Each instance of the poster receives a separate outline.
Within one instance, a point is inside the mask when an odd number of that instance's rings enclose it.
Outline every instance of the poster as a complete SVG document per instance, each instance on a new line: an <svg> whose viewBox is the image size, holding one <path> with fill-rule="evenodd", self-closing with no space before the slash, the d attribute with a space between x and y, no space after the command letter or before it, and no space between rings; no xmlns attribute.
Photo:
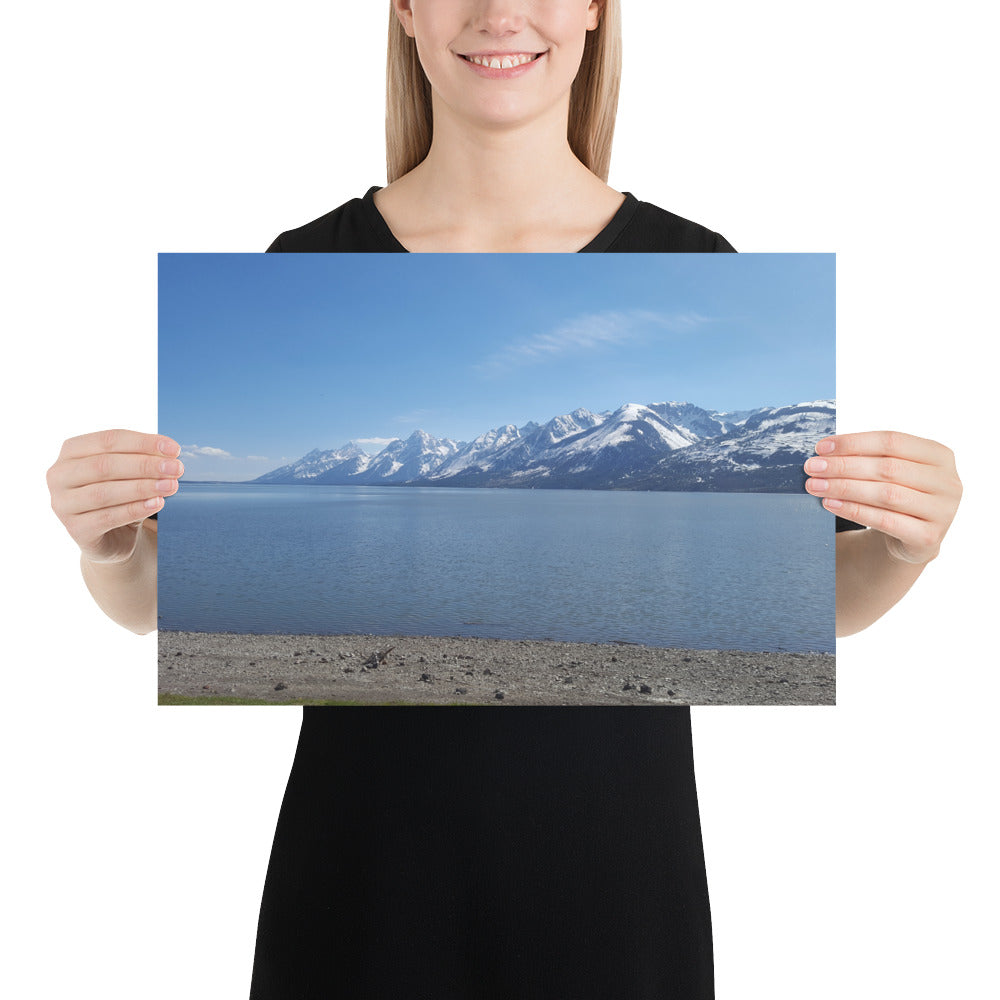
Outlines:
<svg viewBox="0 0 1000 1000"><path fill-rule="evenodd" d="M160 428L179 441L186 474L158 517L160 704L834 704L834 517L804 491L804 464L819 440L835 432L835 262L832 255L166 255L159 258Z"/></svg>

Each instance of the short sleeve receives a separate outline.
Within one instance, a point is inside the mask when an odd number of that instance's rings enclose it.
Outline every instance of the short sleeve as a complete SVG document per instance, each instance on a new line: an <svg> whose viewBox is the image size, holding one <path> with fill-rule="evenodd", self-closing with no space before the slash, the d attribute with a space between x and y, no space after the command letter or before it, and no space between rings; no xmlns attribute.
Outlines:
<svg viewBox="0 0 1000 1000"><path fill-rule="evenodd" d="M866 530L865 526L837 516L836 519L836 532L859 530Z"/></svg>

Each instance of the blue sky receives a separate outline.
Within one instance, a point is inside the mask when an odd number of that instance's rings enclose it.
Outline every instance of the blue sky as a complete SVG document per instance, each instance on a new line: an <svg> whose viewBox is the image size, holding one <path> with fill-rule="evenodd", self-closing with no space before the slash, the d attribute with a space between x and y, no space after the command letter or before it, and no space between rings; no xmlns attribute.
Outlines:
<svg viewBox="0 0 1000 1000"><path fill-rule="evenodd" d="M159 259L159 430L181 442L188 479L247 480L298 458L314 448L335 448L353 439L369 439L369 449L418 429L464 441L500 424L543 421L581 406L600 412L630 402L686 401L720 411L835 397L835 257L831 254L672 255L668 254L334 254L162 254Z"/></svg>

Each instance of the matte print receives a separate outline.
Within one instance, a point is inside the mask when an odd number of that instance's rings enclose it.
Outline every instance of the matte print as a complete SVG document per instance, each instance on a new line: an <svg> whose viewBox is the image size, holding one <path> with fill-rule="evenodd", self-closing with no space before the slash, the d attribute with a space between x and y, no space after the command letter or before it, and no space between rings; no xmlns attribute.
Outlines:
<svg viewBox="0 0 1000 1000"><path fill-rule="evenodd" d="M803 490L803 464L821 438L835 431L835 261L833 255L512 254L508 255L196 255L161 255L159 263L159 428L183 444L184 478L159 517L159 699L161 704L398 704L495 705L831 704L835 701L834 518Z"/></svg>

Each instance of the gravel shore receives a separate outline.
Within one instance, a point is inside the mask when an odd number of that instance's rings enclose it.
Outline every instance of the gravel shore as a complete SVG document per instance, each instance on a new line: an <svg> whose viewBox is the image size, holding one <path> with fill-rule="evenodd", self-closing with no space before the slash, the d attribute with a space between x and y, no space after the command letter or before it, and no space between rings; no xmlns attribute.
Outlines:
<svg viewBox="0 0 1000 1000"><path fill-rule="evenodd" d="M159 636L159 700L235 700L283 704L320 700L368 703L528 705L667 704L831 705L835 703L835 656L822 653L752 653L731 651L666 649L627 644L598 644L464 638L353 636L254 635L160 631Z"/></svg>

